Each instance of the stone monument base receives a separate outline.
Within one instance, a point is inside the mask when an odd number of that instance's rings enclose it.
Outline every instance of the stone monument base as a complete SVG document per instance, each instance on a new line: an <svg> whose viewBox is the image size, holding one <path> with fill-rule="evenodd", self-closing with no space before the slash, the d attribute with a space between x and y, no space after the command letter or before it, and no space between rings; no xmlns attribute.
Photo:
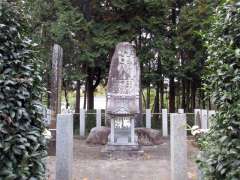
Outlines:
<svg viewBox="0 0 240 180"><path fill-rule="evenodd" d="M101 151L103 156L108 159L136 159L144 155L144 151L143 151L141 146L137 144L133 145L123 145L107 144Z"/></svg>
<svg viewBox="0 0 240 180"><path fill-rule="evenodd" d="M105 146L105 150L110 152L113 151L138 151L142 150L141 146L137 144L129 145L118 145L112 144L108 144Z"/></svg>

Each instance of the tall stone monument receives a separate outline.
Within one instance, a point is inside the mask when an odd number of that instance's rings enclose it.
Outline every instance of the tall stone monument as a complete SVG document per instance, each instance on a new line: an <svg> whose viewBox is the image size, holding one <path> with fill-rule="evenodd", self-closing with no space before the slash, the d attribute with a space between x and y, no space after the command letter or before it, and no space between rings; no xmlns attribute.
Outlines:
<svg viewBox="0 0 240 180"><path fill-rule="evenodd" d="M55 129L56 127L56 122L57 114L61 112L61 96L62 78L62 72L63 54L63 49L58 44L54 44L53 48L52 59L52 64L51 81L51 85L50 106L52 114L51 115L51 123L50 128Z"/></svg>
<svg viewBox="0 0 240 180"><path fill-rule="evenodd" d="M141 112L140 84L140 68L139 61L136 55L136 52L133 45L127 42L122 42L117 45L112 59L111 64L108 81L107 91L106 120L108 125L111 125L111 131L109 139L109 145L137 145L137 138L134 131L135 125L139 119L138 118Z"/></svg>

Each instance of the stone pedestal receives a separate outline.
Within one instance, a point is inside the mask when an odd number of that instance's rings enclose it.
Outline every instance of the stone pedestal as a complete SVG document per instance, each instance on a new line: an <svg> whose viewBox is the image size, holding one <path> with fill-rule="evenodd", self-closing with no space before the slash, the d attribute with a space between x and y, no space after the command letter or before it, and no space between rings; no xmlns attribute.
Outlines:
<svg viewBox="0 0 240 180"><path fill-rule="evenodd" d="M128 117L117 117L111 119L111 132L109 136L109 141L108 145L113 146L115 145L119 147L122 146L134 146L138 145L137 141L137 137L135 134L135 127L134 118Z"/></svg>

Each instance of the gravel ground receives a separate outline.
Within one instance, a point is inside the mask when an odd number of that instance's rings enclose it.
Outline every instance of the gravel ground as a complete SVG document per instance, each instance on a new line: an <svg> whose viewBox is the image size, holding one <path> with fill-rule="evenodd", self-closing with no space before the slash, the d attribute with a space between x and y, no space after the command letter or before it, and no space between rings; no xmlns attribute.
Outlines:
<svg viewBox="0 0 240 180"><path fill-rule="evenodd" d="M169 140L165 139L163 144L156 146L147 146L143 147L144 153L140 156L130 156L126 153L127 154L121 154L117 156L106 156L101 152L104 146L90 146L86 144L84 140L74 139L74 155L73 176L73 180L170 180L170 149ZM188 143L188 180L196 180L196 166L194 162L194 158L195 158L198 150L190 144L190 140ZM55 167L56 157L52 156L48 156L48 162L49 180L55 180Z"/></svg>

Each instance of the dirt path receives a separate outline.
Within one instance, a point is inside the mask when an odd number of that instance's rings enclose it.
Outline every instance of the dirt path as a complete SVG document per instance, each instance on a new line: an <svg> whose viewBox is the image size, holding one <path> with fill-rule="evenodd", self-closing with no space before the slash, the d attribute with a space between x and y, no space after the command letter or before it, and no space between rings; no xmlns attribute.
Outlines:
<svg viewBox="0 0 240 180"><path fill-rule="evenodd" d="M162 145L156 146L143 147L144 153L142 156L137 157L130 157L126 155L117 158L113 157L108 158L101 153L101 151L104 146L89 146L85 144L85 141L76 139L74 141L74 164L73 168L74 174L74 180L170 180L170 157L169 140L165 140L165 141ZM198 150L192 146L188 142L188 174L189 180L196 180L196 166L194 162L194 158ZM49 180L55 180L55 162L56 158L52 156L48 157Z"/></svg>

